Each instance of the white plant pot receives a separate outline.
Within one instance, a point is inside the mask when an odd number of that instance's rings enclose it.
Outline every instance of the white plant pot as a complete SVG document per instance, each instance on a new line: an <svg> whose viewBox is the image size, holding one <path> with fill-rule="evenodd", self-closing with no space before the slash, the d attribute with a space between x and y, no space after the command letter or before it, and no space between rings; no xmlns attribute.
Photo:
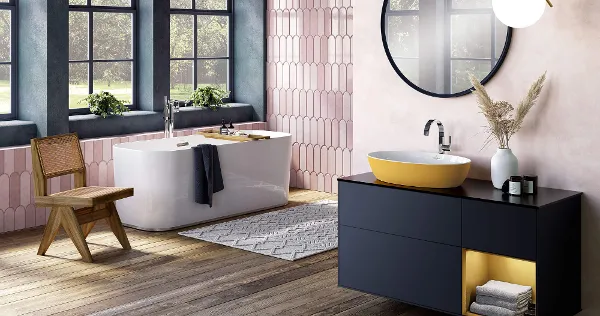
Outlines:
<svg viewBox="0 0 600 316"><path fill-rule="evenodd" d="M499 148L496 153L491 160L491 176L494 187L498 189L502 189L503 184L509 177L518 175L518 161L517 157L513 154L511 149L503 149Z"/></svg>

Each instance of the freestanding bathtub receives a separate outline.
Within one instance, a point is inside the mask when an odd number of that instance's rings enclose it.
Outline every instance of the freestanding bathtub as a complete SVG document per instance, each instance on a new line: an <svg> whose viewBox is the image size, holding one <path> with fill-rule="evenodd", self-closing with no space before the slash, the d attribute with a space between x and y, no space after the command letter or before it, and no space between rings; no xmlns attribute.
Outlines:
<svg viewBox="0 0 600 316"><path fill-rule="evenodd" d="M113 147L115 187L134 187L134 196L117 202L120 218L125 225L142 230L155 231L164 231L284 205L288 203L291 154L291 134L263 131L246 131L253 134L268 135L272 139L246 142L238 142L208 138L198 135L117 144ZM194 203L194 167L192 147L202 143L217 144L225 188L213 196L213 207ZM189 142L189 146L177 147L180 142Z"/></svg>

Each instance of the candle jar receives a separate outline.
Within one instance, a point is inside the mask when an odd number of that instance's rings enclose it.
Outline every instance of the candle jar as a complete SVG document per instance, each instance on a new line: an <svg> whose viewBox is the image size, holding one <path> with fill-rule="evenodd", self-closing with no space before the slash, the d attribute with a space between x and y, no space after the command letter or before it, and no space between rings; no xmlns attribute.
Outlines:
<svg viewBox="0 0 600 316"><path fill-rule="evenodd" d="M523 194L533 195L537 194L538 184L538 177L536 176L531 175L527 175L523 177Z"/></svg>
<svg viewBox="0 0 600 316"><path fill-rule="evenodd" d="M523 183L523 178L520 176L511 176L509 179L509 188L508 192L510 195L519 196L522 194L523 188L522 189Z"/></svg>

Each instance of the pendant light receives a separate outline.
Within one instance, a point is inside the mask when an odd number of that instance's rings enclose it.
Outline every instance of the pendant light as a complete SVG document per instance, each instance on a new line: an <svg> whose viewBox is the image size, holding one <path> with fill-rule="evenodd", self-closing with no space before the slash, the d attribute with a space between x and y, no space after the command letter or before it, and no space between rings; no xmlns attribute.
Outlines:
<svg viewBox="0 0 600 316"><path fill-rule="evenodd" d="M553 6L550 0L493 0L492 5L495 15L501 22L510 27L517 28L524 28L535 24L542 16L545 10L546 4L547 4L551 7Z"/></svg>

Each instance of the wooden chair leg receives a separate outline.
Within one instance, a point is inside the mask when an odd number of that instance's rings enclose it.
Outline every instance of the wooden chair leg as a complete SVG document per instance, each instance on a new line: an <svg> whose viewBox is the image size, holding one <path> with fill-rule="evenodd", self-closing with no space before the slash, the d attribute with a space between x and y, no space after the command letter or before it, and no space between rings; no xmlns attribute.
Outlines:
<svg viewBox="0 0 600 316"><path fill-rule="evenodd" d="M107 219L111 229L122 246L126 250L130 250L131 248L130 244L119 216L114 202L106 203L106 207L110 210L110 215Z"/></svg>
<svg viewBox="0 0 600 316"><path fill-rule="evenodd" d="M87 237L93 228L96 222L92 222L88 223L81 225L82 233L83 231L84 238L88 238Z"/></svg>
<svg viewBox="0 0 600 316"><path fill-rule="evenodd" d="M49 216L48 222L44 230L43 236L38 250L38 255L44 255L51 244L54 240L59 230L61 221L61 214L59 208L53 207Z"/></svg>
<svg viewBox="0 0 600 316"><path fill-rule="evenodd" d="M70 207L61 207L61 223L63 227L73 242L80 253L84 262L90 263L94 261L93 260L82 230L80 225L74 212L74 209Z"/></svg>

